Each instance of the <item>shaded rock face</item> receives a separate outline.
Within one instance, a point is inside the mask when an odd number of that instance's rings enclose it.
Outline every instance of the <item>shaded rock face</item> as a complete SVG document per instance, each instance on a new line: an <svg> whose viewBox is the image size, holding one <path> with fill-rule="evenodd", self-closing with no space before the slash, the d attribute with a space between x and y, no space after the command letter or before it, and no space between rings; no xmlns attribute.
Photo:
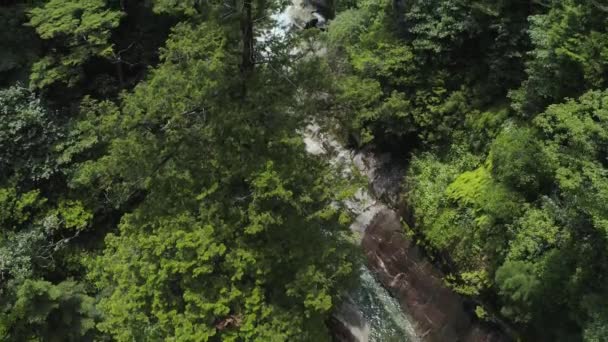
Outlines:
<svg viewBox="0 0 608 342"><path fill-rule="evenodd" d="M350 300L346 300L341 306L335 315L330 320L329 325L333 334L334 341L339 342L369 342L370 327L369 324L365 319L360 311Z"/></svg>
<svg viewBox="0 0 608 342"><path fill-rule="evenodd" d="M443 275L430 262L426 260L417 246L404 236L399 214L392 210L386 209L378 213L367 228L362 243L369 267L378 279L399 301L402 307L412 318L416 325L415 329L422 341L443 341L498 342L510 340L498 330L473 320L472 316L465 308L465 302L461 297L445 286L442 279Z"/></svg>
<svg viewBox="0 0 608 342"><path fill-rule="evenodd" d="M332 334L332 338L334 342L359 342L359 339L351 332L351 328L347 326L344 322L337 318L332 316L327 323L326 323Z"/></svg>
<svg viewBox="0 0 608 342"><path fill-rule="evenodd" d="M334 3L333 0L304 0L305 4L306 4L315 8L317 12L321 15L326 19L333 19L335 15L334 7Z"/></svg>
<svg viewBox="0 0 608 342"><path fill-rule="evenodd" d="M314 155L329 155L330 163L340 171L345 179L350 179L352 165L368 179L368 188L359 190L355 196L344 203L349 210L357 216L350 229L361 237L360 243L367 260L367 267L371 272L370 277L380 282L379 287L387 289L398 302L405 319L398 320L398 324L413 323L411 334L406 328L403 335L396 336L398 341L468 341L472 342L509 341L496 327L489 327L475 321L472 313L465 308L465 300L444 285L442 273L427 260L413 241L405 237L398 212L392 209L400 206L402 190L401 185L406 169L405 163L399 163L387 153L377 153L371 147L358 151L347 150L329 135L321 133L319 126L310 125L304 135L307 151ZM356 307L347 302L335 312L332 327L336 341L361 342L385 342L387 337L394 341L394 334L378 336L372 333L378 323L359 313L368 312L368 308L360 305ZM384 321L390 320L392 314L378 316Z"/></svg>
<svg viewBox="0 0 608 342"><path fill-rule="evenodd" d="M402 190L401 184L407 168L406 162L397 160L389 153L377 153L372 145L369 147L356 153L353 158L353 163L359 171L365 173L369 181L368 190L372 197L391 207L398 207L400 203Z"/></svg>
<svg viewBox="0 0 608 342"><path fill-rule="evenodd" d="M389 153L376 153L372 147L357 151L347 149L329 135L322 132L318 125L309 125L303 135L307 150L310 154L328 157L331 165L347 180L351 179L353 166L368 179L367 189L359 189L354 198L344 201L345 205L356 217L350 229L361 238L360 242L367 261L367 274L374 282L373 286L363 286L367 277L360 277L360 288L388 289L390 293L380 297L391 297L392 302L403 318L393 322L400 326L409 325L396 338L400 341L437 341L500 342L509 340L499 329L485 325L475 320L471 311L466 309L466 304L463 298L444 285L442 273L428 261L412 240L405 237L401 222L401 215L392 208L400 207L402 190L401 185L406 169L405 162L398 163ZM377 327L378 319L388 323L394 315L388 310L370 320L369 307L347 300L334 314L332 328L336 341L371 342L385 342L388 337L393 341L395 335L391 333L379 336L373 333ZM400 304L393 303L395 298ZM386 309L392 305L383 305Z"/></svg>

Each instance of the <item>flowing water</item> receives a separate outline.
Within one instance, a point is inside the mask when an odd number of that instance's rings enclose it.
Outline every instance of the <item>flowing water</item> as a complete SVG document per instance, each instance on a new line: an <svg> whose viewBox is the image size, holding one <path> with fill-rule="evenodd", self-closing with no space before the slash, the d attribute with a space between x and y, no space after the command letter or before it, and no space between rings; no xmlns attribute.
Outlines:
<svg viewBox="0 0 608 342"><path fill-rule="evenodd" d="M351 297L352 301L356 307L360 309L364 318L368 323L370 327L368 341L388 342L407 341L414 341L415 332L412 324L409 320L403 313L399 304L378 282L367 268L364 268L361 273L359 287L355 289Z"/></svg>
<svg viewBox="0 0 608 342"><path fill-rule="evenodd" d="M360 342L413 342L419 340L410 319L403 311L398 302L375 278L368 268L364 266L361 271L358 287L352 291L349 298L338 311L336 316L350 331L353 336ZM374 177L374 163L364 162L365 158L362 154L346 149L328 134L324 134L318 125L309 125L303 134L307 150L310 154L328 157L331 164L348 180L352 175L352 170L356 169L370 180ZM356 218L350 228L353 233L362 236L376 214L382 210L388 209L384 204L374 198L366 188L360 188L355 197L347 201L345 205Z"/></svg>

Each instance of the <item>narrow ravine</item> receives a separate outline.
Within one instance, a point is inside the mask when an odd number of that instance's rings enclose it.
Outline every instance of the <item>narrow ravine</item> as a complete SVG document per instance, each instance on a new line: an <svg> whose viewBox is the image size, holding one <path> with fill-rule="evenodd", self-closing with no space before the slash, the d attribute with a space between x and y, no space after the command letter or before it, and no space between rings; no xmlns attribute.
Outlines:
<svg viewBox="0 0 608 342"><path fill-rule="evenodd" d="M330 163L348 180L354 170L365 176L368 186L359 189L355 197L344 204L356 218L350 228L359 239L362 251L365 255L366 264L361 272L358 286L336 313L336 317L350 333L351 337L343 341L468 341L473 342L508 341L509 339L495 327L475 320L471 312L467 310L467 301L447 287L444 282L444 276L426 257L414 242L405 236L404 223L399 209L400 203L401 183L405 173L405 166L392 159L390 154L379 154L370 149L356 151L345 148L329 134L323 132L319 126L309 125L303 135L308 153L329 159Z"/></svg>
<svg viewBox="0 0 608 342"><path fill-rule="evenodd" d="M358 285L336 311L333 320L334 337L337 341L352 342L378 342L455 341L508 341L504 334L473 319L471 313L465 309L465 300L445 286L441 272L430 263L412 241L405 237L401 214L397 208L401 205L401 182L405 175L406 167L391 158L390 154L377 154L371 148L358 151L347 149L318 125L312 123L301 132L308 152L321 158L326 158L347 181L356 177L353 173L364 176L367 186L362 185L353 198L343 203L355 218L350 228L360 245L366 261L361 270ZM327 23L317 3L313 4L310 0L294 0L282 12L273 15L278 25L264 35L284 37L290 29L304 29L311 26L323 27Z"/></svg>
<svg viewBox="0 0 608 342"><path fill-rule="evenodd" d="M336 313L336 317L350 333L353 339L361 342L402 341L413 342L419 340L411 318L402 309L398 301L388 292L367 267L363 266L360 275L358 286ZM309 125L303 134L307 150L311 154L328 158L331 164L346 178L352 177L352 172L354 168L369 179L374 176L374 171L366 161L366 157L362 154L345 148L327 134L322 133L320 127L316 125ZM372 195L368 189L360 188L354 198L344 203L351 213L356 217L350 228L362 243L367 229L378 213L391 210Z"/></svg>

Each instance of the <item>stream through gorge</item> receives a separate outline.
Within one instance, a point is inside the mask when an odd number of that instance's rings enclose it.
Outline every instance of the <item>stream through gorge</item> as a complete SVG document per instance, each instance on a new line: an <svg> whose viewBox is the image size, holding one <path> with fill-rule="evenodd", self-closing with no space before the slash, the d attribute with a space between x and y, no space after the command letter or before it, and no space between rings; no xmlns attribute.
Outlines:
<svg viewBox="0 0 608 342"><path fill-rule="evenodd" d="M387 291L366 266L362 266L358 286L350 294L347 299L340 307L334 316L348 332L348 339L360 342L414 342L419 341L410 317L405 314L397 300ZM363 161L363 156L345 148L329 135L322 133L320 127L316 125L310 125L303 133L307 151L313 155L322 156L330 159L330 163L339 168L345 177L350 177L349 171L355 166L361 174L373 177L373 173ZM283 10L273 16L278 24L268 34L279 36L285 36L288 30L295 29L303 29L313 22L316 27L324 27L327 21L313 5L304 3L300 0L295 0ZM354 199L345 204L356 218L350 228L358 237L361 242L365 230L377 213L388 208L373 197L366 188L360 188Z"/></svg>
<svg viewBox="0 0 608 342"><path fill-rule="evenodd" d="M402 309L399 302L389 293L366 266L361 267L358 287L353 290L347 300L336 313L336 317L350 333L350 338L360 342L412 342L419 341L411 319ZM309 125L304 133L304 141L308 152L314 155L327 157L332 165L346 178L351 178L353 168L371 180L376 176L374 168L377 164L371 155L346 149L329 135L322 133L320 127L316 125ZM358 236L361 243L366 230L378 213L390 209L378 200L365 188L359 188L354 198L344 203L349 210L356 218L349 228ZM398 184L398 180L391 180L386 184ZM391 190L387 188L380 191L385 192Z"/></svg>
<svg viewBox="0 0 608 342"><path fill-rule="evenodd" d="M327 159L346 179L355 181L355 174L363 175L368 186L362 185L353 197L343 203L355 218L350 228L357 238L366 261L360 272L358 284L335 312L332 319L335 340L346 342L399 342L436 341L496 342L509 341L505 334L495 327L474 319L465 300L445 286L443 274L431 264L422 252L404 233L402 213L395 208L400 207L401 182L405 174L405 166L393 160L389 154L377 153L370 149L358 151L347 149L318 125L312 123L301 132L307 150L310 154ZM263 41L270 36L285 37L290 30L301 30L312 26L323 28L327 25L328 9L324 0L293 0L290 4L280 12L273 15L276 25L271 29L260 34L258 38ZM324 54L324 48L318 45L317 54Z"/></svg>

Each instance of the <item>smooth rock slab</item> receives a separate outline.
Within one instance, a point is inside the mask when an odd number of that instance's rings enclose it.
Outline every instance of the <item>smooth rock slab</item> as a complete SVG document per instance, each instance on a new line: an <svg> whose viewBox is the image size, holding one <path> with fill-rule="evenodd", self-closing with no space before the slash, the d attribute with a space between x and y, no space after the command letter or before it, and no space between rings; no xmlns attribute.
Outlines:
<svg viewBox="0 0 608 342"><path fill-rule="evenodd" d="M470 313L465 310L464 301L460 296L444 285L442 273L429 262L411 240L405 237L403 228L400 221L400 217L394 210L386 209L378 213L367 228L362 243L369 267L378 279L399 301L403 310L415 321L415 329L419 337L424 341L435 341L500 342L510 340L498 330L487 326L478 321L474 321Z"/></svg>

